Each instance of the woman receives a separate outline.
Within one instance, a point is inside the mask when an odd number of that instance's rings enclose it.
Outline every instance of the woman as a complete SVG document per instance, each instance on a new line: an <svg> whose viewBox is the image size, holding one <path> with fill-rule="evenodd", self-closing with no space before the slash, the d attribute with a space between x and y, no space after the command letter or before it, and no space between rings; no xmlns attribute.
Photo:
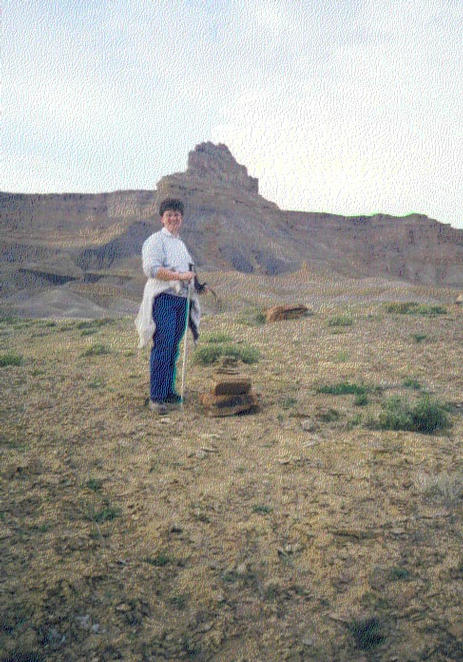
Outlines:
<svg viewBox="0 0 463 662"><path fill-rule="evenodd" d="M150 395L149 408L160 414L166 414L169 405L177 405L181 403L181 397L175 390L176 364L180 342L189 322L195 343L199 335L200 308L198 298L192 286L195 275L193 269L193 260L179 234L183 220L184 208L183 203L177 199L167 199L161 202L159 211L163 228L149 237L144 243L142 249L143 270L148 279L145 288L143 301L135 323L140 335L140 348L152 337L153 343L150 358ZM190 309L189 320L186 319L188 288L190 283Z"/></svg>

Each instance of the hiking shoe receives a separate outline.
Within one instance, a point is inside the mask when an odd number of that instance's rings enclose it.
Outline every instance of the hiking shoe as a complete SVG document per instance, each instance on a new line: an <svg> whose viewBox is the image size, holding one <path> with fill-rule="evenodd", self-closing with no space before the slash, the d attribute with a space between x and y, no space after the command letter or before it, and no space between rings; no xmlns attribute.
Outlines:
<svg viewBox="0 0 463 662"><path fill-rule="evenodd" d="M182 400L181 396L176 393L169 393L166 398L166 402L170 404L181 404Z"/></svg>
<svg viewBox="0 0 463 662"><path fill-rule="evenodd" d="M149 409L155 412L160 415L165 415L168 411L167 405L163 402L158 401L154 401L150 399L149 402Z"/></svg>

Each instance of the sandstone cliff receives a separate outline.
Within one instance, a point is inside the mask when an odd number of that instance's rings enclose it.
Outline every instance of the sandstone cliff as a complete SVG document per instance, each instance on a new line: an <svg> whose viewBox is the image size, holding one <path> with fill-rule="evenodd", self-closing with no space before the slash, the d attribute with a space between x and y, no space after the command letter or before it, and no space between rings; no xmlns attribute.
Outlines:
<svg viewBox="0 0 463 662"><path fill-rule="evenodd" d="M198 145L189 155L186 171L164 176L153 191L122 191L98 194L61 194L33 195L0 193L0 246L1 298L10 297L19 291L58 285L74 280L88 282L114 273L128 277L141 274L140 249L145 238L160 228L158 210L160 199L169 196L181 197L185 201L186 215L181 234L187 244L199 270L236 270L248 273L276 274L297 270L304 262L313 269L353 276L380 276L439 286L463 287L463 232L424 216L412 215L400 218L384 215L348 217L323 213L293 212L282 210L259 194L257 179L248 175L246 167L237 163L227 147L208 142Z"/></svg>

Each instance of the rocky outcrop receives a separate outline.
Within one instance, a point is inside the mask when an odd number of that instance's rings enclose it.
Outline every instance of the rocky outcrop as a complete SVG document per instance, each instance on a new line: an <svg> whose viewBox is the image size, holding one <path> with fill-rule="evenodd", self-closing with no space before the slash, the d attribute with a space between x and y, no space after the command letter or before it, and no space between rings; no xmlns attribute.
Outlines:
<svg viewBox="0 0 463 662"><path fill-rule="evenodd" d="M51 286L77 277L86 283L99 278L98 271L122 271L142 276L140 254L143 241L152 233L161 228L158 212L160 200L168 196L181 197L185 203L185 219L181 233L199 270L227 270L274 275L297 270L304 263L312 270L356 277L377 276L430 285L463 287L463 232L422 215L414 214L400 218L384 215L348 217L333 214L285 211L259 194L258 179L249 175L245 166L237 163L227 147L207 142L198 145L190 152L186 171L162 177L154 191L120 191L98 194L62 194L32 195L0 193L0 282L0 296L10 296L18 289ZM66 267L56 269L58 263Z"/></svg>
<svg viewBox="0 0 463 662"><path fill-rule="evenodd" d="M188 166L186 173L187 178L205 180L216 183L221 186L224 186L258 195L258 179L248 176L246 167L237 163L226 145L222 144L216 145L210 142L206 142L197 146L195 150L189 153Z"/></svg>

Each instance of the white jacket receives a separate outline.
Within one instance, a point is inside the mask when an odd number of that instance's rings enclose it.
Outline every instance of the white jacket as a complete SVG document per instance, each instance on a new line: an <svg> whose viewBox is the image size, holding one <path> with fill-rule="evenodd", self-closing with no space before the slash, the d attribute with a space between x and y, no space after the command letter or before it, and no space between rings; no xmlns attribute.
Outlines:
<svg viewBox="0 0 463 662"><path fill-rule="evenodd" d="M143 298L137 315L134 322L139 336L139 341L138 348L142 348L152 340L156 327L152 315L152 310L154 299L160 293L170 288L174 288L179 293L181 286L178 280L164 281L154 278L149 278L146 283L144 289ZM192 284L191 290L189 316L188 325L192 332L195 346L199 337L200 311L199 299Z"/></svg>

